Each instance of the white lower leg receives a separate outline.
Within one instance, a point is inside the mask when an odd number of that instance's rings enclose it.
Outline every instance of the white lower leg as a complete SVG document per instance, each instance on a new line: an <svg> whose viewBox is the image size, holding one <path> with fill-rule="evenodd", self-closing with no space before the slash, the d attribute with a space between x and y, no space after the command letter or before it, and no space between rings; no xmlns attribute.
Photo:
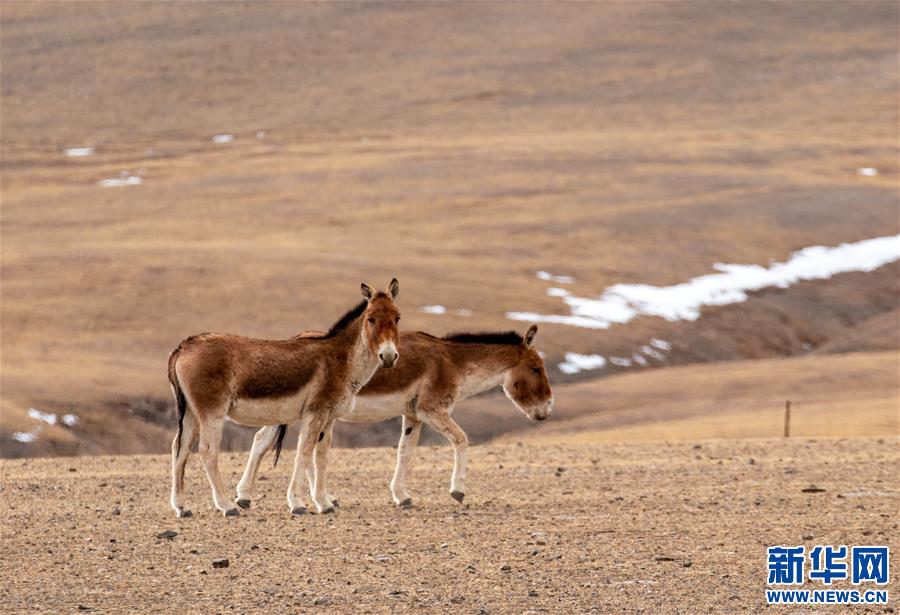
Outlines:
<svg viewBox="0 0 900 615"><path fill-rule="evenodd" d="M210 483L213 498L216 508L229 516L238 514L227 495L218 466L218 458L221 441L221 437L223 426L223 420L219 420L210 421L200 429L200 456L203 461L207 476Z"/></svg>
<svg viewBox="0 0 900 615"><path fill-rule="evenodd" d="M278 430L278 426L268 426L261 429L255 434L247 464L240 480L237 485L237 496L236 500L240 505L242 501L248 505L250 501L256 497L255 485L259 468L265 455L274 443Z"/></svg>
<svg viewBox="0 0 900 615"><path fill-rule="evenodd" d="M315 472L312 498L319 513L334 512L334 507L331 499L328 495L326 490L328 457L331 443L331 425L327 425L324 430L320 433L315 451Z"/></svg>
<svg viewBox="0 0 900 615"><path fill-rule="evenodd" d="M416 421L411 421L404 417L402 423L401 437L398 445L395 471L390 486L394 503L398 505L411 505L411 497L406 488L406 479L411 461L420 435L422 422Z"/></svg>
<svg viewBox="0 0 900 615"><path fill-rule="evenodd" d="M186 413L182 422L182 432L173 440L172 451L172 486L170 502L172 507L178 516L186 516L191 513L184 508L184 498L183 500L185 467L192 446L197 434L196 422L191 414Z"/></svg>
<svg viewBox="0 0 900 615"><path fill-rule="evenodd" d="M451 478L451 494L465 494L465 483L467 464L467 451L468 445L466 440L461 442L454 442L454 469Z"/></svg>
<svg viewBox="0 0 900 615"><path fill-rule="evenodd" d="M301 423L293 472L287 494L287 501L292 514L305 514L307 510L303 498L303 479L311 464L319 431L318 427L310 424L310 420L306 419Z"/></svg>

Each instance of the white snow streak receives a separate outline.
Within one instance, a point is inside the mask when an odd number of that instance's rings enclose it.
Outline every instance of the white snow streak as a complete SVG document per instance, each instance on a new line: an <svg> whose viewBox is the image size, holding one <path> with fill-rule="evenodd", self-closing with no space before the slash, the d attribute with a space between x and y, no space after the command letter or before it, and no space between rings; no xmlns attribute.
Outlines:
<svg viewBox="0 0 900 615"><path fill-rule="evenodd" d="M507 312L507 319L560 324L595 329L604 329L613 324L623 324L641 315L658 316L670 321L696 320L704 306L733 304L747 300L749 292L769 287L786 288L802 280L827 279L837 274L856 271L871 271L900 258L900 234L866 240L834 247L814 246L795 252L785 263L774 263L768 267L736 264L716 264L712 267L719 272L696 277L682 284L661 287L642 284L620 284L609 287L598 299L558 294L571 310L569 315L549 315L527 312Z"/></svg>

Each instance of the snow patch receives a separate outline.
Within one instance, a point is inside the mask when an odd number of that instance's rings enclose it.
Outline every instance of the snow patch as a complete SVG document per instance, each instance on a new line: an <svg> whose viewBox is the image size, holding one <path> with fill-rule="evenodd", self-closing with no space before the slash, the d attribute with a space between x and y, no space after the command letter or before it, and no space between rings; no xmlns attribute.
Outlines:
<svg viewBox="0 0 900 615"><path fill-rule="evenodd" d="M871 167L862 167L857 169L857 173L862 176L873 177L878 175L878 169Z"/></svg>
<svg viewBox="0 0 900 615"><path fill-rule="evenodd" d="M563 275L555 275L545 271L539 271L536 273L536 277L541 280L564 284L571 284L575 282L575 278L571 276Z"/></svg>
<svg viewBox="0 0 900 615"><path fill-rule="evenodd" d="M455 310L455 313L460 316L467 317L474 315L474 311L470 309L466 308L459 308Z"/></svg>
<svg viewBox="0 0 900 615"><path fill-rule="evenodd" d="M649 366L649 364L646 358L639 354L634 354L631 359L637 364L643 367Z"/></svg>
<svg viewBox="0 0 900 615"><path fill-rule="evenodd" d="M568 352L565 355L565 361L558 365L559 370L566 374L574 374L581 371L598 369L603 368L606 364L606 359L599 355L586 355Z"/></svg>
<svg viewBox="0 0 900 615"><path fill-rule="evenodd" d="M650 345L661 350L666 351L671 350L672 346L669 342L655 338L652 338L650 344Z"/></svg>
<svg viewBox="0 0 900 615"><path fill-rule="evenodd" d="M447 308L441 305L429 305L427 306L423 306L419 308L419 311L423 313L439 315L446 314Z"/></svg>
<svg viewBox="0 0 900 615"><path fill-rule="evenodd" d="M255 138L259 140L265 139L267 135L266 131L260 130L255 133Z"/></svg>
<svg viewBox="0 0 900 615"><path fill-rule="evenodd" d="M214 143L229 143L234 140L234 136L231 134L217 134L212 137L211 140Z"/></svg>
<svg viewBox="0 0 900 615"><path fill-rule="evenodd" d="M650 357L660 361L665 361L666 357L661 353L648 345L643 345L640 349L643 354Z"/></svg>
<svg viewBox="0 0 900 615"><path fill-rule="evenodd" d="M567 297L571 294L568 290L560 288L552 287L546 290L548 296L557 297Z"/></svg>
<svg viewBox="0 0 900 615"><path fill-rule="evenodd" d="M94 147L76 147L74 148L68 148L64 150L64 155L71 157L85 157L90 156L94 154Z"/></svg>
<svg viewBox="0 0 900 615"><path fill-rule="evenodd" d="M126 175L122 177L102 180L97 183L102 187L118 187L134 185L141 185L143 181L141 177L130 175Z"/></svg>
<svg viewBox="0 0 900 615"><path fill-rule="evenodd" d="M65 414L62 418L62 422L67 426L71 427L77 425L79 421L79 417L74 414Z"/></svg>
<svg viewBox="0 0 900 615"><path fill-rule="evenodd" d="M618 357L612 356L609 360L610 363L616 366L623 367L628 367L632 365L632 361L628 358Z"/></svg>
<svg viewBox="0 0 900 615"><path fill-rule="evenodd" d="M57 415L54 413L46 413L41 411L34 408L30 408L27 413L30 418L41 421L50 425L56 425L57 421Z"/></svg>
<svg viewBox="0 0 900 615"><path fill-rule="evenodd" d="M12 436L13 439L19 442L24 443L31 443L36 441L40 431L40 427L38 427L29 432L15 432Z"/></svg>
<svg viewBox="0 0 900 615"><path fill-rule="evenodd" d="M749 292L769 287L786 288L799 281L827 279L837 274L854 271L868 272L900 259L900 234L845 244L835 247L811 246L796 252L785 262L764 266L719 263L712 266L718 273L699 276L681 284L661 287L642 284L618 284L606 289L599 298L578 297L571 295L560 296L570 309L570 315L548 315L529 312L507 312L506 317L513 320L559 324L595 329L605 329L614 324L622 324L642 315L662 317L669 321L696 320L704 306L735 304L747 300Z"/></svg>

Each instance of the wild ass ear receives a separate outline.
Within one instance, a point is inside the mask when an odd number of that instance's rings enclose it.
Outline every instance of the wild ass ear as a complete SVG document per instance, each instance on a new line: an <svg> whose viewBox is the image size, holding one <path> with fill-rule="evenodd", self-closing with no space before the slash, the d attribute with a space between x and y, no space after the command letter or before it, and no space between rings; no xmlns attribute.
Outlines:
<svg viewBox="0 0 900 615"><path fill-rule="evenodd" d="M361 291L364 298L369 302L375 294L375 291L371 287L364 283L361 283Z"/></svg>
<svg viewBox="0 0 900 615"><path fill-rule="evenodd" d="M389 285L388 290L392 300L396 300L399 293L399 284L397 279L393 278Z"/></svg>
<svg viewBox="0 0 900 615"><path fill-rule="evenodd" d="M526 348L530 348L533 344L538 328L537 325L532 325L527 331L524 337L524 344Z"/></svg>

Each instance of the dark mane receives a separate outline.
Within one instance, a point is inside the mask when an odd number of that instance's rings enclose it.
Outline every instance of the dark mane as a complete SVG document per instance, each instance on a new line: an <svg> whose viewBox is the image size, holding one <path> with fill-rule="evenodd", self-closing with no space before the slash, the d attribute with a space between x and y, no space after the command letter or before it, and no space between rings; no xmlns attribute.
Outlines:
<svg viewBox="0 0 900 615"><path fill-rule="evenodd" d="M507 331L505 332L489 332L467 333L453 333L443 337L444 340L459 343L484 344L518 345L523 343L523 337L514 331Z"/></svg>
<svg viewBox="0 0 900 615"><path fill-rule="evenodd" d="M344 331L347 327L364 313L369 303L364 299L358 304L342 316L327 332L322 338L330 338L335 336Z"/></svg>

